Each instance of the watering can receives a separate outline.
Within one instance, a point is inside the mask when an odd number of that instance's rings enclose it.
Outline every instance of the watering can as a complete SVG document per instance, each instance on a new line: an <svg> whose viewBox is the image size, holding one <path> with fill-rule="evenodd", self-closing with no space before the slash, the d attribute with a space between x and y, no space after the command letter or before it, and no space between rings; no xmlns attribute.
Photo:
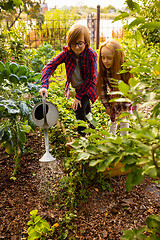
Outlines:
<svg viewBox="0 0 160 240"><path fill-rule="evenodd" d="M47 102L46 99L45 94L43 94L42 100L43 101L35 105L32 111L32 118L36 125L44 129L45 146L46 152L39 161L42 162L50 162L56 160L49 152L49 145L48 132L48 128L55 125L57 122L59 117L59 113L57 107L57 106L50 102Z"/></svg>

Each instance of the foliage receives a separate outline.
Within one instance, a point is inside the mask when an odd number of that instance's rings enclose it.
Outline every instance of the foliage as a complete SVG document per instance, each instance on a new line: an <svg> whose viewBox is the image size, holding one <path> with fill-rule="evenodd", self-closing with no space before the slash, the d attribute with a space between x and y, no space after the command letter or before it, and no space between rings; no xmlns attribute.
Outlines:
<svg viewBox="0 0 160 240"><path fill-rule="evenodd" d="M22 14L23 13L27 14L28 18L31 19L37 19L37 21L43 21L43 16L40 12L40 5L41 1L25 0L8 0L6 1L1 1L0 6L0 18L4 20L5 20L6 25L8 32L13 27L18 19L20 19L20 17Z"/></svg>
<svg viewBox="0 0 160 240"><path fill-rule="evenodd" d="M0 61L0 80L1 84L0 93L0 115L1 119L0 130L0 135L1 145L5 147L6 152L9 154L14 154L14 159L15 165L13 173L13 180L16 173L21 155L24 150L24 146L27 140L26 135L32 128L36 128L31 118L31 113L32 105L34 102L34 96L31 102L29 99L28 93L36 95L36 93L39 88L38 84L41 74L36 74L23 65L19 65L13 62L7 62L4 64ZM37 83L33 84L32 81L37 81ZM24 98L25 94L27 99Z"/></svg>
<svg viewBox="0 0 160 240"><path fill-rule="evenodd" d="M138 239L142 240L146 239L150 240L148 239L158 240L160 236L160 215L150 215L146 220L146 226L142 228L138 229L128 230L123 230L123 235L121 239L124 240L129 240Z"/></svg>
<svg viewBox="0 0 160 240"><path fill-rule="evenodd" d="M138 111L134 111L133 115L127 112L120 115L117 122L130 121L130 129L122 129L118 131L127 130L131 133L126 136L118 136L114 137L108 133L108 129L97 129L97 131L90 129L85 130L88 134L87 138L82 141L77 139L72 145L72 146L77 154L77 163L89 164L92 167L97 169L98 172L104 172L109 170L120 161L124 164L123 171L131 169L127 177L126 186L127 191L131 190L133 186L139 184L143 179L146 174L153 178L160 177L160 161L159 157L160 151L159 145L160 139L160 126L159 121L160 109L159 111L160 83L159 46L154 44L145 44L140 32L138 31L129 32L126 38L122 42L128 57L123 65L123 70L119 72L122 73L127 72L129 68L131 73L134 74L134 78L130 78L128 85L121 81L118 82L119 94L121 94L121 98L110 100L113 102L126 101L138 106ZM127 1L131 3L130 8L137 9L138 5L134 5L132 1ZM116 20L122 19L123 14L121 13ZM142 112L149 107L149 113Z"/></svg>
<svg viewBox="0 0 160 240"><path fill-rule="evenodd" d="M160 25L159 21L160 15L160 7L159 3L155 0L147 0L138 1L140 0L134 1L130 0L126 0L126 2L130 11L130 13L123 12L114 19L114 21L125 19L130 16L134 17L132 22L128 25L127 24L126 28L129 29L139 30L141 33L145 42L149 44L152 43L156 44L160 42ZM137 3L141 2L140 3L140 4Z"/></svg>
<svg viewBox="0 0 160 240"><path fill-rule="evenodd" d="M55 229L54 224L50 229L50 226L46 220L41 218L40 215L37 215L38 211L36 208L35 210L34 210L30 212L31 216L30 217L31 219L32 220L27 223L28 227L29 225L28 230L28 240L41 239L48 239L46 238L48 234L48 233L52 235L54 233Z"/></svg>
<svg viewBox="0 0 160 240"><path fill-rule="evenodd" d="M22 4L22 0L6 0L8 1L4 0L1 0L0 5L0 11L2 11L2 9L6 11L12 11L15 9L13 8L20 7Z"/></svg>
<svg viewBox="0 0 160 240"><path fill-rule="evenodd" d="M28 49L24 51L25 55L25 62L28 67L30 67L33 71L37 72L41 72L43 68L53 57L55 55L55 51L53 49L52 45L49 44L45 42L44 41L43 45L38 47L38 49Z"/></svg>
<svg viewBox="0 0 160 240"><path fill-rule="evenodd" d="M43 240L48 239L52 239L56 237L56 236L59 237L55 239L63 239L62 240L69 238L68 237L69 231L73 231L74 227L75 227L73 222L72 222L75 217L76 219L76 211L73 212L69 211L62 217L58 219L58 220L55 224L50 227L49 223L39 215L37 215L38 211L36 208L35 210L31 211L30 214L31 221L30 221L27 223L28 227L28 240L32 240L36 239Z"/></svg>
<svg viewBox="0 0 160 240"><path fill-rule="evenodd" d="M19 63L22 64L24 63L24 44L23 37L26 33L26 27L25 23L21 20L19 20L18 22L17 20L17 24L16 28L14 27L11 28L10 31L3 31L3 32L0 36L0 40L2 44L0 48L1 56L1 61L5 62L8 61L14 61Z"/></svg>

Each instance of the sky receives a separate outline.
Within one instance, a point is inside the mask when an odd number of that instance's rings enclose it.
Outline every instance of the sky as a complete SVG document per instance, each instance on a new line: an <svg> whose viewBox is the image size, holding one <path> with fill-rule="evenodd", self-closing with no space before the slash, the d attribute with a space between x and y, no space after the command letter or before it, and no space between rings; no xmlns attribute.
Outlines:
<svg viewBox="0 0 160 240"><path fill-rule="evenodd" d="M109 6L107 5L111 5L118 9L120 9L125 6L124 5L125 0L45 0L45 1L48 5L49 8L52 8L56 6L58 8L59 8L65 5L68 6L80 6L87 5L88 7L92 7L96 8L98 4L99 5L103 8Z"/></svg>

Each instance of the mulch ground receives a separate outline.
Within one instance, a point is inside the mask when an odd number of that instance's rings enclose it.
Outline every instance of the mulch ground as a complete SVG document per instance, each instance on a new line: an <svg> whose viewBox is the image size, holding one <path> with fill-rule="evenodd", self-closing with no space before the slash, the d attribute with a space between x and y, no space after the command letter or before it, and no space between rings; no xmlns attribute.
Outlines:
<svg viewBox="0 0 160 240"><path fill-rule="evenodd" d="M76 227L71 232L66 239L71 239L71 235L78 239L84 240L86 239L97 240L101 239L116 240L121 239L123 229L130 229L144 227L146 218L152 214L158 214L160 206L160 190L153 181L147 176L142 183L134 188L130 193L126 192L125 187L126 176L119 176L108 180L112 188L112 192L107 191L100 191L97 187L90 189L88 196L88 202L80 201L78 205L75 209L77 212L77 216L73 221ZM6 154L3 148L0 148L0 231L0 239L11 240L27 239L27 223L30 219L30 211L38 208L38 213L52 225L58 221L59 217L63 217L65 213L65 208L60 209L56 203L49 204L42 188L43 174L39 160L44 153L44 144L40 133L35 135L33 133L28 136L27 151L29 153L23 154L20 164L19 170L16 181L10 180L13 169L12 157ZM56 236L51 239L57 239Z"/></svg>

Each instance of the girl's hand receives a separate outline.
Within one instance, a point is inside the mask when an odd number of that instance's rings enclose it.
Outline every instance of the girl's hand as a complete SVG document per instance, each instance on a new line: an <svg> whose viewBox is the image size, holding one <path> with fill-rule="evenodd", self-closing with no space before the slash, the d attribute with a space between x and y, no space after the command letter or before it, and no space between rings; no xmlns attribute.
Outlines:
<svg viewBox="0 0 160 240"><path fill-rule="evenodd" d="M45 88L41 88L39 92L39 93L41 96L42 98L44 92L46 98L47 96L48 98L48 90Z"/></svg>
<svg viewBox="0 0 160 240"><path fill-rule="evenodd" d="M81 101L75 98L74 102L72 104L72 108L75 112L77 109L79 104L81 108L82 107L81 102Z"/></svg>

